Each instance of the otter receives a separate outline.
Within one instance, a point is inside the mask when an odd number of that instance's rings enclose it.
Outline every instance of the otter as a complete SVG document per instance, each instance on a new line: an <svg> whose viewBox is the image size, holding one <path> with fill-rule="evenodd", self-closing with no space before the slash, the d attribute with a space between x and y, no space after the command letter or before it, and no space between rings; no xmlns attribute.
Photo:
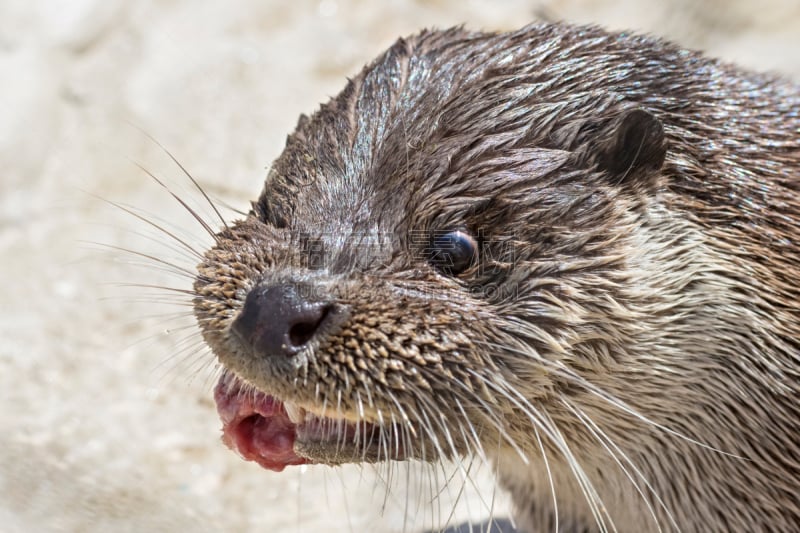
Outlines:
<svg viewBox="0 0 800 533"><path fill-rule="evenodd" d="M246 217L221 229L198 267L193 300L197 323L222 368L215 393L225 443L262 467L278 471L289 465L412 460L432 461L473 455L490 461L513 500L518 527L525 531L798 531L800 516L800 86L776 76L752 73L653 37L550 22L507 33L473 33L462 28L423 32L396 42L310 117L302 116Z"/></svg>

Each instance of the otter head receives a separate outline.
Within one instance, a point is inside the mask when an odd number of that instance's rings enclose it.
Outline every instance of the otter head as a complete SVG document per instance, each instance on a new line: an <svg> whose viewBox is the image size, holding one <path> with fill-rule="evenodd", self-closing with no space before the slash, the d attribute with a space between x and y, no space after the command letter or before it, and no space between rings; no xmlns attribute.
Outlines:
<svg viewBox="0 0 800 533"><path fill-rule="evenodd" d="M578 529L621 530L795 530L798 518L798 337L797 241L798 103L795 87L744 73L657 40L568 25L541 25L502 35L430 31L395 44L310 118L302 117L247 217L222 231L198 268L194 310L204 337L224 369L215 393L226 443L251 460L276 471L293 464L448 458L473 453L494 461L502 483L510 488L523 525L536 530L559 530L558 514Z"/></svg>
<svg viewBox="0 0 800 533"><path fill-rule="evenodd" d="M557 401L583 382L585 371L605 372L623 357L639 326L625 299L642 299L632 285L627 249L657 188L667 145L659 118L615 90L614 81L593 73L588 55L567 68L562 57L552 57L552 35L497 37L452 30L399 41L310 118L303 117L269 173L263 192L246 219L219 233L199 268L194 309L204 336L225 369L215 393L227 442L245 457L277 471L291 464L435 458L508 449L525 459L539 453L530 436L551 426L542 414L565 410Z"/></svg>

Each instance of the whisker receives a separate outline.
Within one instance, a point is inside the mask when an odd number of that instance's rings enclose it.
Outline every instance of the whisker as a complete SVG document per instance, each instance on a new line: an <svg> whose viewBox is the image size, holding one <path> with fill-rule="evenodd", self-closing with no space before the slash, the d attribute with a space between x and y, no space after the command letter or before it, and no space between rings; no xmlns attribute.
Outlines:
<svg viewBox="0 0 800 533"><path fill-rule="evenodd" d="M204 342L197 335L191 334L175 342L176 351L153 367L152 372L163 371L162 378L174 373L176 376L182 374L182 369L191 369L191 365L202 359L207 359L214 361L213 357L206 357L211 355L211 351L206 346Z"/></svg>
<svg viewBox="0 0 800 533"><path fill-rule="evenodd" d="M559 517L558 506L553 477L550 467L545 448L544 448L538 428L534 426L534 432L538 446L542 455L545 468L548 478L551 493L553 500L553 511L555 524L554 527L554 533L558 533L559 529Z"/></svg>
<svg viewBox="0 0 800 533"><path fill-rule="evenodd" d="M568 367L540 357L535 357L536 363L545 366L555 374L593 393L609 404L649 425L666 433L703 448L726 456L744 460L750 460L739 455L721 450L685 435L673 429L658 423L648 418L621 400L609 394L584 378ZM530 358L537 354L509 346L505 346L489 343L485 344L490 347L508 352L515 353Z"/></svg>
<svg viewBox="0 0 800 533"><path fill-rule="evenodd" d="M613 521L592 484L567 444L565 438L546 411L542 410L541 412L533 407L528 399L518 391L505 382L498 383L487 379L470 369L470 374L474 376L502 394L528 417L531 422L546 434L563 455L586 499L590 509L600 530L604 532L609 531L602 516L603 511L611 521L612 529L616 531Z"/></svg>
<svg viewBox="0 0 800 533"><path fill-rule="evenodd" d="M158 230L172 239L181 245L187 250L202 260L205 257L184 240L173 232L160 225L148 218L138 213L132 208L128 207L121 203L98 197L97 198L115 207Z"/></svg>
<svg viewBox="0 0 800 533"><path fill-rule="evenodd" d="M615 460L630 479L641 496L645 504L648 508L656 523L657 528L661 531L661 527L654 510L645 496L636 483L631 477L608 446L613 447L622 459L626 462L642 481L651 493L656 499L660 507L664 510L675 529L680 530L677 522L663 500L655 490L652 485L637 466L601 428L583 411L566 400L562 397L562 403L587 425L587 428L604 447Z"/></svg>
<svg viewBox="0 0 800 533"><path fill-rule="evenodd" d="M123 300L128 304L139 303L178 307L192 309L193 307L191 302L183 300L180 295L172 294L144 293L134 297L107 296L98 298L99 301L118 301ZM184 311L182 315L188 317L192 316L191 312ZM143 315L143 318L149 318L154 315Z"/></svg>
<svg viewBox="0 0 800 533"><path fill-rule="evenodd" d="M214 230L195 209L190 206L179 196L175 193L162 181L153 173L137 162L132 161L139 169L145 173L168 192L201 226L216 242L219 238ZM217 215L221 217L215 206L211 204ZM205 198L210 202L204 191L200 189ZM227 230L227 226L223 218L222 221ZM193 178L189 178L197 185Z"/></svg>
<svg viewBox="0 0 800 533"><path fill-rule="evenodd" d="M119 288L153 289L160 292L154 294L160 294L161 291L169 293L168 296L188 296L193 297L198 295L193 289L185 289L163 285L141 283L119 282L109 282L100 284L103 285Z"/></svg>
<svg viewBox="0 0 800 533"><path fill-rule="evenodd" d="M600 388L581 378L582 380L581 385L612 405L653 427L690 443L725 456L748 461L749 459L733 453L724 451L687 436L677 431L649 419L622 401L608 394ZM580 378L575 373L563 368L560 371L565 373L565 377Z"/></svg>
<svg viewBox="0 0 800 533"><path fill-rule="evenodd" d="M135 256L147 259L153 262L153 264L145 263L139 263L141 264L126 262L125 264L155 268L156 264L165 267L164 271L173 274L181 276L185 276L193 280L198 277L196 273L184 267L175 264L147 253L109 244L94 243L109 249L118 251Z"/></svg>
<svg viewBox="0 0 800 533"><path fill-rule="evenodd" d="M486 403L486 401L477 394L472 391L463 383L456 379L454 382L442 383L442 387L450 387L454 383L459 387L465 390L469 395L467 399L477 402L483 409L482 416L489 421L492 425L501 435L508 444L513 448L520 458L526 464L530 463L528 457L515 441L508 433L506 429L496 414L494 408ZM483 377L478 377L479 381L483 381ZM463 413L466 419L469 420L465 413Z"/></svg>
<svg viewBox="0 0 800 533"><path fill-rule="evenodd" d="M607 532L608 528L602 515L605 514L611 523L611 527L613 531L617 531L616 527L605 505L585 472L570 449L563 434L557 427L555 423L547 413L542 413L553 432L557 437L555 441L567 462L567 464L572 472L582 491L597 525L601 532Z"/></svg>
<svg viewBox="0 0 800 533"><path fill-rule="evenodd" d="M247 212L235 207L229 203L217 197L214 200L216 203L229 210L239 216L244 217L248 216L250 214Z"/></svg>
<svg viewBox="0 0 800 533"><path fill-rule="evenodd" d="M164 239L162 231L140 231L131 229L123 228L124 233L138 238L164 249L175 255L177 259L185 260L194 265L197 261L198 247L205 248L206 244L199 240L192 245L193 251L188 251L182 246L178 246L176 242L171 239ZM143 215L165 227L172 227L172 231L178 234L182 229L171 224L166 220L149 213L144 213ZM105 243L101 243L83 240L79 240L79 244L89 244L106 250L108 247ZM113 224L95 224L115 230L121 229ZM193 236L183 236L182 238L189 244L189 239Z"/></svg>
<svg viewBox="0 0 800 533"><path fill-rule="evenodd" d="M207 201L218 217L225 228L229 229L225 220L220 213L215 205L208 196L205 191L188 171L167 148L147 132L135 125L130 124L139 131L160 148L186 176L193 184ZM206 227L208 227L206 223L199 218L198 221ZM154 176L150 175L163 186L165 186ZM193 214L195 213L191 210L189 211ZM183 203L180 199L176 198L177 199Z"/></svg>

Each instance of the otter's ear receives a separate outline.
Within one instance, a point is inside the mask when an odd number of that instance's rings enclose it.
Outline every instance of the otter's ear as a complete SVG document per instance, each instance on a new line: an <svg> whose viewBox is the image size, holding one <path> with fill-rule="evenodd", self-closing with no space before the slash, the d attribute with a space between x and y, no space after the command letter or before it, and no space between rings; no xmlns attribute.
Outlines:
<svg viewBox="0 0 800 533"><path fill-rule="evenodd" d="M599 169L608 172L617 183L625 182L651 173L661 168L666 157L667 143L663 126L660 120L650 113L642 109L633 109L626 112L612 122L594 144L595 161Z"/></svg>

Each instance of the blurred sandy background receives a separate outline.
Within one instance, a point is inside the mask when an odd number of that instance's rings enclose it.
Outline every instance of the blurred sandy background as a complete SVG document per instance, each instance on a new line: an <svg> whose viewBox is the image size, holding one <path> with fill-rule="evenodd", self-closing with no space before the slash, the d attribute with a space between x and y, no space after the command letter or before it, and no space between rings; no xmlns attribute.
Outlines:
<svg viewBox="0 0 800 533"><path fill-rule="evenodd" d="M143 131L155 138L176 156L215 198L242 210L260 189L264 174L301 112L309 112L342 87L345 78L400 36L426 26L445 27L463 22L475 29L512 29L543 16L651 31L758 69L773 69L800 78L800 4L797 0L735 1L532 0L478 1L454 0L368 2L364 0L281 1L115 0L0 0L0 391L0 532L198 531L221 532L421 531L448 521L451 499L462 485L459 475L432 504L426 475L412 472L410 487L400 478L385 501L385 484L369 469L291 469L277 475L241 461L219 443L219 424L210 398L212 357L203 349L184 300L162 291L120 286L133 283L189 288L191 280L153 262L92 243L129 248L192 269L193 256L144 223L94 196L131 206L203 249L210 240L181 207L136 165L153 172L214 220L180 171ZM498 516L507 514L506 502L499 493L494 501L488 467L476 474L480 495L470 484L452 523L483 520L492 504Z"/></svg>

